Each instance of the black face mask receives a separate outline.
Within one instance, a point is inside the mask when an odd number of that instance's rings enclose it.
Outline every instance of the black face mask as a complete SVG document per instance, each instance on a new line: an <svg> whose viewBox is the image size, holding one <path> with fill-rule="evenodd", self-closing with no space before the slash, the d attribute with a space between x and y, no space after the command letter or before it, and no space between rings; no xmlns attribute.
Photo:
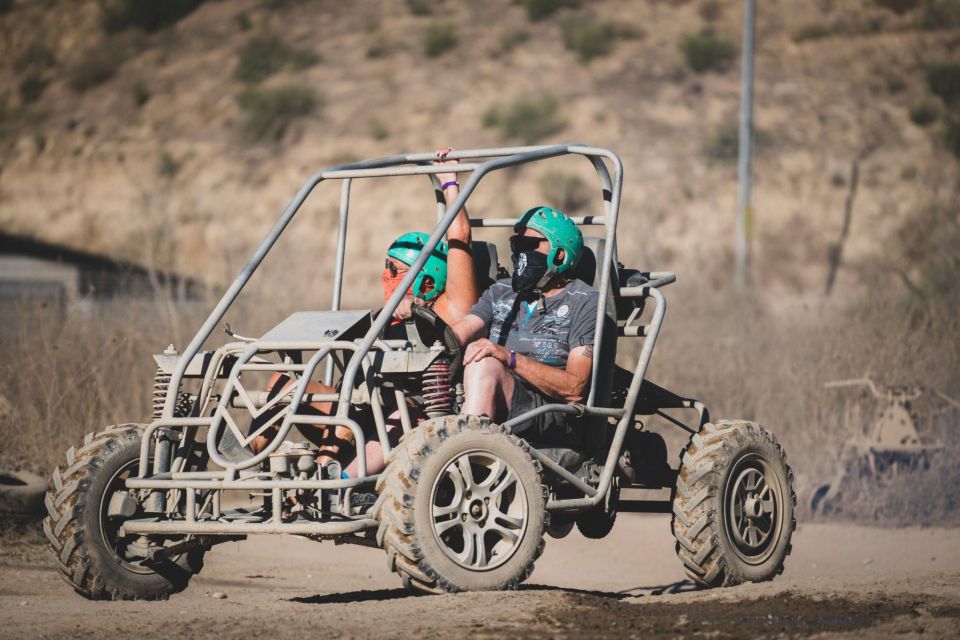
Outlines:
<svg viewBox="0 0 960 640"><path fill-rule="evenodd" d="M548 272L547 255L534 251L512 253L512 260L514 269L512 279L512 289L518 293L527 293L537 289L543 276Z"/></svg>

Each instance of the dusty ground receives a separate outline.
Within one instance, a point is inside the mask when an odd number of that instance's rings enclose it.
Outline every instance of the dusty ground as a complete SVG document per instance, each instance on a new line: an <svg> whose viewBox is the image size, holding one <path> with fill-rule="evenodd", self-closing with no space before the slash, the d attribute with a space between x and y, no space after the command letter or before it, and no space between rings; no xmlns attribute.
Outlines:
<svg viewBox="0 0 960 640"><path fill-rule="evenodd" d="M76 596L59 579L49 563L6 562L0 566L0 637L80 638L218 636L222 639L256 637L264 628L277 627L281 638L318 634L328 637L528 637L632 636L789 637L955 637L960 624L960 529L877 529L831 524L802 525L784 575L773 583L703 592L692 591L673 553L667 516L622 516L613 534L602 542L590 543L575 533L562 541L550 540L530 582L519 593L484 593L431 597L407 596L377 550L314 543L294 537L256 539L217 547L208 557L207 567L186 592L164 603L90 603ZM225 600L210 597L217 592L225 593Z"/></svg>

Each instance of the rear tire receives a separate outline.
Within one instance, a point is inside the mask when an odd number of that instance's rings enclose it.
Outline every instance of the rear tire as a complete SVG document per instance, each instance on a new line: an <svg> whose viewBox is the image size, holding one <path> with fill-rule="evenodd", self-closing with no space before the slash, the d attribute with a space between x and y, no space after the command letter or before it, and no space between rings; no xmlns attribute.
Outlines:
<svg viewBox="0 0 960 640"><path fill-rule="evenodd" d="M389 568L399 574L406 588L426 593L514 589L531 574L534 562L544 548L543 534L546 521L546 490L541 482L539 465L531 458L523 441L482 417L449 416L426 421L406 436L392 454L376 488L380 496L373 510L379 523L377 542L386 551Z"/></svg>
<svg viewBox="0 0 960 640"><path fill-rule="evenodd" d="M205 549L200 548L185 552L175 559L152 563L148 566L127 555L123 540L118 538L117 530L120 523L106 515L111 496L123 488L123 476L137 473L143 425L125 424L109 427L102 432L86 434L82 446L67 450L65 465L54 470L51 488L46 497L47 516L43 523L43 530L48 539L61 576L80 595L93 600L163 600L184 589L192 576L202 568ZM156 538L151 537L152 544L161 544Z"/></svg>
<svg viewBox="0 0 960 640"><path fill-rule="evenodd" d="M720 421L714 424L706 423L681 453L681 467L673 499L672 530L677 541L676 550L690 579L700 587L732 586L746 582L769 581L783 571L785 559L791 549L790 540L795 527L794 511L796 499L793 489L793 477L782 448L771 434L758 424L741 421Z"/></svg>

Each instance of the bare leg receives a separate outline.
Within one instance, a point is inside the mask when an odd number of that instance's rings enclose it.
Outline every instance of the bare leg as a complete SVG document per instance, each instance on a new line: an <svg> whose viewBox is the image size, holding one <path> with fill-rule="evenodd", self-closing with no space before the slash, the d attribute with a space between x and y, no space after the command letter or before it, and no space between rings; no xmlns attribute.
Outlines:
<svg viewBox="0 0 960 640"><path fill-rule="evenodd" d="M305 438L320 448L320 454L317 458L318 462L322 463L333 459L337 451L336 445L331 445L327 437L330 427L324 427L312 425L298 425L298 429ZM277 373L273 375L268 382L267 387L272 392L271 397L277 394L285 393L297 383L286 375ZM276 435L278 429L275 425L249 443L251 450L255 453L261 452L273 439ZM331 415L333 403L329 401L309 403L310 410L321 415ZM306 393L333 393L335 389L317 382L310 382L306 388ZM347 427L335 427L335 434L336 438L347 441L353 433Z"/></svg>
<svg viewBox="0 0 960 640"><path fill-rule="evenodd" d="M495 358L487 357L466 365L464 371L465 398L462 413L466 415L486 416L495 420L503 420L509 411L515 382L507 367Z"/></svg>
<svg viewBox="0 0 960 640"><path fill-rule="evenodd" d="M376 440L371 440L366 443L365 451L366 455L366 475L371 475L381 472L385 467L385 456L380 442ZM386 425L387 434L392 448L396 447L403 433L399 417L399 411L395 411L387 418ZM352 478L358 477L358 462L356 456L344 470ZM420 422L415 416L414 421Z"/></svg>

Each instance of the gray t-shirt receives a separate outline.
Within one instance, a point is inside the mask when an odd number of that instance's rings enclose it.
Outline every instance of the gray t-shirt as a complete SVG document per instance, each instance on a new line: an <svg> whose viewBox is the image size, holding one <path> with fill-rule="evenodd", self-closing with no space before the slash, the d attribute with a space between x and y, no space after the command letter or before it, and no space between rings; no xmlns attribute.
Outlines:
<svg viewBox="0 0 960 640"><path fill-rule="evenodd" d="M572 280L566 285L561 293L544 299L544 311L537 310L538 303L522 301L515 305L517 294L513 291L510 279L504 279L496 282L485 291L470 313L484 321L491 341L547 365L564 368L570 351L581 346L593 345L599 292L580 280ZM503 326L509 322L506 333Z"/></svg>

